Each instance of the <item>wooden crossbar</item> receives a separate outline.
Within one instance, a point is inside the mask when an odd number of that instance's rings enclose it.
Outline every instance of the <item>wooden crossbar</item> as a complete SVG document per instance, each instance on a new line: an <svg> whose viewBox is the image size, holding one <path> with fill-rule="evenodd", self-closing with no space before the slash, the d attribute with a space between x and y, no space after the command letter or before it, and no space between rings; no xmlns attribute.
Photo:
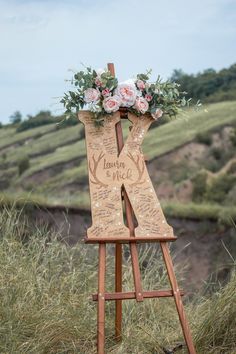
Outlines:
<svg viewBox="0 0 236 354"><path fill-rule="evenodd" d="M133 237L124 237L118 238L120 237L115 237L109 236L111 237L96 238L88 237L90 238L85 237L84 242L89 244L92 243L118 243L116 244L125 243L139 243L158 242L167 242L176 241L177 237L170 236L170 237L155 236Z"/></svg>
<svg viewBox="0 0 236 354"><path fill-rule="evenodd" d="M114 293L104 293L105 301L116 300L128 300L137 298L135 292L118 292ZM173 297L174 295L173 291L171 290L155 290L151 291L144 291L143 294L143 298L148 298L167 297ZM98 294L93 294L92 296L92 300L94 301L98 301ZM183 296L184 296L184 291L182 290L180 290L180 295Z"/></svg>

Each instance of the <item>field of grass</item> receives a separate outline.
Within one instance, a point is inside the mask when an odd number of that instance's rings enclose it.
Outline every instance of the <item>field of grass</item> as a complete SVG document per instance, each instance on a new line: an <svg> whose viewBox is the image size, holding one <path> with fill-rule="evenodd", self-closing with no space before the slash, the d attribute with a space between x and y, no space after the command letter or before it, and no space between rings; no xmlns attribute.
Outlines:
<svg viewBox="0 0 236 354"><path fill-rule="evenodd" d="M0 354L96 354L96 304L91 301L90 295L97 292L97 247L80 243L72 248L56 240L59 235L50 235L44 227L38 228L28 224L21 213L11 209L3 208L0 212L0 292L1 296L0 307ZM124 301L123 316L123 340L119 345L114 342L114 303L106 304L106 348L108 354L165 354L180 344L184 343L174 304L173 299L151 299L138 304L134 301ZM232 268L231 278L225 288L217 287L217 292L203 296L199 293L192 302L185 300L185 306L198 354L235 354L236 332L236 303L235 299L236 285L235 263ZM150 246L142 250L141 263L148 259L148 266L142 268L143 286L147 289L154 288L159 289L169 287L166 273L162 266L161 257L154 256L153 250ZM124 290L133 289L132 272L129 258L124 263ZM113 256L107 258L107 291L113 290L114 281L113 277L114 267ZM177 269L178 278L181 283L182 273ZM178 353L186 353L184 346Z"/></svg>
<svg viewBox="0 0 236 354"><path fill-rule="evenodd" d="M175 120L165 125L151 129L143 145L144 153L151 159L168 152L192 140L200 133L217 128L218 129L222 126L228 124L236 124L236 102L224 102L208 105L204 108L208 111L203 110L196 112L192 110L186 112ZM7 153L6 162L13 165L18 160L20 156L30 154L42 154L48 149L57 149L46 155L31 159L30 168L25 172L25 176L29 176L43 169L60 163L64 163L80 157L85 156L85 151L84 140L69 144L70 141L74 141L79 134L82 125L72 127L68 127L63 130L56 131L41 137L28 144ZM53 128L52 125L33 129L20 133L14 133L13 129L8 128L10 134L6 134L5 129L1 129L0 134L1 143L0 148L7 146L25 138L32 138L38 134L49 133ZM60 145L64 145L67 141L69 145L60 148Z"/></svg>
<svg viewBox="0 0 236 354"><path fill-rule="evenodd" d="M80 125L57 130L55 125L43 126L20 133L16 133L14 128L9 127L0 129L0 187L2 182L10 185L2 193L1 200L16 198L35 200L40 202L44 201L48 205L62 205L89 208L89 197L87 193L87 168L85 142L80 136L84 126ZM169 152L195 139L201 133L209 131L220 131L222 126L229 125L236 125L236 101L217 103L205 106L202 110L196 112L192 110L187 111L175 120L167 124L155 127L149 131L143 145L144 152L150 160ZM184 205L177 203L167 203L164 208L167 215L183 217L194 217L202 218L206 217L226 223L229 218L235 219L235 208L219 205L205 205L191 204ZM18 170L18 161L25 156L29 156L29 167L19 177ZM173 174L182 176L184 169L190 171L188 164L184 167L178 166ZM126 122L125 137L128 132L128 122ZM74 185L74 190L70 190L70 185ZM42 177L37 180L37 173ZM16 142L19 146L13 147Z"/></svg>
<svg viewBox="0 0 236 354"><path fill-rule="evenodd" d="M39 127L29 130L18 133L16 132L16 128L11 127L3 128L5 129L0 129L0 147L1 149L10 145L17 143L23 143L25 140L34 138L42 136L42 135L50 132L55 130L56 126L53 124L50 125L48 125Z"/></svg>
<svg viewBox="0 0 236 354"><path fill-rule="evenodd" d="M54 197L46 197L45 194L15 193L14 194L8 193L0 193L0 206L5 206L3 205L22 207L27 206L36 206L40 208L51 208L55 207L74 208L80 210L90 210L90 203L89 194L84 191L79 191L71 195L66 194L57 198L56 193ZM236 207L232 207L219 205L200 203L201 204L193 203L179 203L169 201L171 202L161 202L162 208L167 217L174 217L184 219L202 220L207 219L215 221L223 225L232 225L236 220Z"/></svg>

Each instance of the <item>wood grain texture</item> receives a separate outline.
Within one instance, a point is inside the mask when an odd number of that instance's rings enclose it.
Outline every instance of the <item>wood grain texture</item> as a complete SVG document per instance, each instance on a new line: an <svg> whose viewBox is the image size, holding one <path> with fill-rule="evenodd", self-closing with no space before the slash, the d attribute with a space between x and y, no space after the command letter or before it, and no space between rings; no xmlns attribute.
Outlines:
<svg viewBox="0 0 236 354"><path fill-rule="evenodd" d="M99 247L99 259L98 280L98 307L97 312L98 310L97 317L97 341L98 354L104 354L105 352L105 283L106 261L106 244L100 244Z"/></svg>
<svg viewBox="0 0 236 354"><path fill-rule="evenodd" d="M105 293L105 301L111 301L119 299L124 300L131 300L136 298L136 296L135 292L119 292L115 293ZM143 293L143 297L146 298L168 297L173 297L173 291L171 290L153 290L151 291L144 291ZM92 296L92 300L95 301L99 300L98 299L98 294L93 294ZM180 295L183 296L184 294L183 290L180 290Z"/></svg>
<svg viewBox="0 0 236 354"><path fill-rule="evenodd" d="M128 117L132 123L132 128L124 145L121 151L118 150L116 127L117 123L120 123L120 112L113 113L113 116L104 118L104 126L100 127L95 127L92 113L88 111L81 111L78 118L84 123L85 128L88 164L92 219L92 225L87 231L87 237L96 238L117 237L117 239L127 238L133 231L124 225L122 206L121 191L123 185L126 193L138 222L138 227L134 230L135 237L164 237L169 238L173 237L173 230L167 223L163 213L147 170L143 154L141 149L141 145L150 125L153 121L151 117L147 115L138 117L132 114L128 113Z"/></svg>

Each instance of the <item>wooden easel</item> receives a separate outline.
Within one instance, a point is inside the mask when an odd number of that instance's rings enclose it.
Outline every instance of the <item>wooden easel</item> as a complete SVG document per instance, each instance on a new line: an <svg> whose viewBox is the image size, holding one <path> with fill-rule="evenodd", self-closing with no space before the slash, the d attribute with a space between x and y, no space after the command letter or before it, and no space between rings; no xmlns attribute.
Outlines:
<svg viewBox="0 0 236 354"><path fill-rule="evenodd" d="M98 354L105 354L105 302L114 300L116 305L115 313L115 337L117 341L121 340L122 324L122 300L135 299L139 302L146 298L169 297L174 297L174 299L188 350L190 354L196 354L189 327L185 314L181 297L183 293L178 286L174 272L172 260L170 255L167 241L173 241L177 239L174 235L169 237L159 235L155 237L136 237L134 224L133 209L126 191L123 187L122 194L124 203L127 225L130 233L130 237L123 238L115 237L106 237L95 240L88 237L84 241L88 243L99 243L99 258L98 281L98 293L92 296L93 300L98 302L97 309L97 350ZM143 291L141 281L141 277L138 258L137 242L160 242L161 250L171 286L171 290L163 290ZM131 292L122 292L122 243L129 243L132 263L135 291ZM106 243L115 243L115 293L109 293L105 292L106 256ZM124 145L121 123L120 121L115 125L118 151L120 153ZM115 75L114 64L108 63L108 69L114 77ZM121 110L120 114L122 118L127 118L127 112Z"/></svg>

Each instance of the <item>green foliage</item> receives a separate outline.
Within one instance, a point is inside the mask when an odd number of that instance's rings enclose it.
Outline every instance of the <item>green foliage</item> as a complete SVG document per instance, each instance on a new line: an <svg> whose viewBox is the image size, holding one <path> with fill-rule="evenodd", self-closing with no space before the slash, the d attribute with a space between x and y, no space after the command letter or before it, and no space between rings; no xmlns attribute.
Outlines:
<svg viewBox="0 0 236 354"><path fill-rule="evenodd" d="M67 127L78 125L79 121L77 116L73 116L69 119L65 119L61 120L62 121L57 124L57 129L63 129Z"/></svg>
<svg viewBox="0 0 236 354"><path fill-rule="evenodd" d="M23 174L30 166L30 161L28 156L23 156L19 159L18 164L18 172L19 176Z"/></svg>
<svg viewBox="0 0 236 354"><path fill-rule="evenodd" d="M236 147L236 128L234 128L230 136L230 139L233 146Z"/></svg>
<svg viewBox="0 0 236 354"><path fill-rule="evenodd" d="M208 69L195 75L191 74L190 75L185 73L181 70L174 70L170 80L177 82L181 85L182 89L187 92L187 97L191 97L196 100L200 100L203 102L216 102L228 100L236 100L236 64L232 64L229 68L220 70L218 72L213 69Z"/></svg>
<svg viewBox="0 0 236 354"><path fill-rule="evenodd" d="M60 102L64 105L66 118L70 118L74 114L79 112L86 104L90 111L94 113L94 121L96 125L103 124L104 116L110 115L121 107L123 107L123 103L119 94L119 87L117 79L108 71L105 71L101 74L87 66L86 70L75 73L71 82L74 86L74 90L64 94L64 95ZM162 81L159 76L154 84L148 82L151 72L150 70L145 74L138 74L132 86L132 91L134 94L134 102L124 107L129 111L132 112L138 116L147 112L153 116L157 115L156 119L161 117L163 113L169 116L176 116L179 111L184 107L189 105L191 99L186 100L184 96L185 92L181 92L179 89L179 84L171 81ZM113 96L116 100L116 106L115 110L106 109L103 102ZM135 103L137 97L143 100L147 106L142 113L136 106ZM93 94L94 98L85 99L89 89ZM142 84L142 88L140 88L138 83L140 80ZM106 94L103 93L105 89Z"/></svg>
<svg viewBox="0 0 236 354"><path fill-rule="evenodd" d="M204 144L210 146L212 143L212 133L208 131L204 132L199 132L196 136L196 141L199 143Z"/></svg>
<svg viewBox="0 0 236 354"><path fill-rule="evenodd" d="M196 314L199 321L197 327L195 341L198 353L219 354L227 353L230 354L235 354L235 346L232 342L236 343L236 303L235 299L236 287L236 273L234 269L231 275L230 280L226 286L218 291L210 298L202 299Z"/></svg>
<svg viewBox="0 0 236 354"><path fill-rule="evenodd" d="M205 199L211 202L222 203L223 203L229 192L234 186L236 182L236 176L232 175L223 175L212 180L211 183L207 189L205 197Z"/></svg>
<svg viewBox="0 0 236 354"><path fill-rule="evenodd" d="M224 156L224 151L223 153L222 148L218 147L213 147L212 149L211 147L210 153L215 159L219 161L220 159L221 161L223 154Z"/></svg>
<svg viewBox="0 0 236 354"><path fill-rule="evenodd" d="M19 111L15 111L10 117L10 122L13 124L17 124L21 122L22 120L22 115Z"/></svg>
<svg viewBox="0 0 236 354"><path fill-rule="evenodd" d="M23 121L17 128L16 132L21 132L27 130L41 126L50 124L60 122L61 118L62 117L54 117L52 116L50 111L40 111L39 113L34 116L28 116L28 119Z"/></svg>
<svg viewBox="0 0 236 354"><path fill-rule="evenodd" d="M194 202L199 202L203 201L207 188L207 173L203 171L200 171L192 178L193 190L192 194L192 198Z"/></svg>
<svg viewBox="0 0 236 354"><path fill-rule="evenodd" d="M0 129L4 128L3 127L3 125L0 121Z"/></svg>

